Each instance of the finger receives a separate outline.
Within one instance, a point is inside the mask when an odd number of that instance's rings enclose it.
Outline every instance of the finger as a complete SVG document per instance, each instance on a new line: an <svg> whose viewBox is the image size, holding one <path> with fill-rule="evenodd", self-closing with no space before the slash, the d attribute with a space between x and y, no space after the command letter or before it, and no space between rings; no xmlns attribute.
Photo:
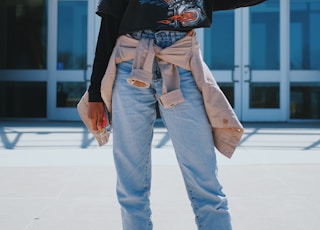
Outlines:
<svg viewBox="0 0 320 230"><path fill-rule="evenodd" d="M103 116L99 116L99 118L97 120L96 124L98 129L101 129L103 125L102 126L103 122Z"/></svg>
<svg viewBox="0 0 320 230"><path fill-rule="evenodd" d="M98 130L97 124L97 120L92 118L91 121L93 131L94 130Z"/></svg>

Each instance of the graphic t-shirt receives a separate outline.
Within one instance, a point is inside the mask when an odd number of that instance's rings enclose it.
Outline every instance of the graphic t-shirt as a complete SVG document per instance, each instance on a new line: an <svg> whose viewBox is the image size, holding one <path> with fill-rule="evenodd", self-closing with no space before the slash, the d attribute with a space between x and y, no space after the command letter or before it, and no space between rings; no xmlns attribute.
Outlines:
<svg viewBox="0 0 320 230"><path fill-rule="evenodd" d="M100 90L101 80L105 71L117 37L132 32L142 30L167 30L188 31L194 28L207 27L211 26L212 8L212 0L101 0L98 5L97 12L102 18L93 68L89 90L89 101L102 101Z"/></svg>
<svg viewBox="0 0 320 230"><path fill-rule="evenodd" d="M167 30L188 31L195 28L207 27L211 26L212 11L225 10L254 5L262 2L266 0L100 0L98 5L97 12L102 18L96 50L95 57L91 79L91 84L89 88L89 101L95 102L102 101L100 90L101 80L107 67L107 64L118 36L132 32L142 30Z"/></svg>
<svg viewBox="0 0 320 230"><path fill-rule="evenodd" d="M103 10L101 6L101 11L114 16L114 17L121 18L121 23L119 29L119 35L126 34L135 31L147 29L152 30L170 30L187 31L194 28L205 27L210 27L212 15L212 0L107 0L104 5Z"/></svg>

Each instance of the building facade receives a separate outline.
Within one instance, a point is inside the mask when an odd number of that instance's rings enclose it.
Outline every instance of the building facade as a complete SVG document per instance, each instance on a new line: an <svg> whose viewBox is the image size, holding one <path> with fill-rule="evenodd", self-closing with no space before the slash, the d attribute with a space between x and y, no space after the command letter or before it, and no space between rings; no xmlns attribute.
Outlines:
<svg viewBox="0 0 320 230"><path fill-rule="evenodd" d="M269 0L262 4L248 8L213 13L213 24L211 28L196 30L204 58L241 121L320 121L320 0ZM0 118L39 118L51 120L79 120L75 106L88 86L94 57L95 46L100 24L100 18L94 14L98 0L5 0L0 2L0 27L2 32L0 36Z"/></svg>

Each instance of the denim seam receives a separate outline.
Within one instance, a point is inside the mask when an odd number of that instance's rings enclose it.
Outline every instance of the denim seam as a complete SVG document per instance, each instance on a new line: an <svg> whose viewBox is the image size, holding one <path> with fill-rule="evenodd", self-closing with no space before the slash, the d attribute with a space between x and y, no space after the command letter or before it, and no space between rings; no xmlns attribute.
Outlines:
<svg viewBox="0 0 320 230"><path fill-rule="evenodd" d="M194 210L195 215L197 224L199 228L200 230L201 228L201 220L199 215L198 214L198 206L195 198L193 194L193 191L190 186L188 182L186 180L186 185L190 198L192 206Z"/></svg>
<svg viewBox="0 0 320 230"><path fill-rule="evenodd" d="M150 180L151 180L149 172L150 151L149 150L148 155L147 160L146 160L144 168L145 172L144 181L144 198L147 202L146 201L144 209L145 211L145 218L149 220L149 219L151 215L150 204L149 195L150 197ZM149 229L152 225L150 221L148 221L146 224L147 229Z"/></svg>

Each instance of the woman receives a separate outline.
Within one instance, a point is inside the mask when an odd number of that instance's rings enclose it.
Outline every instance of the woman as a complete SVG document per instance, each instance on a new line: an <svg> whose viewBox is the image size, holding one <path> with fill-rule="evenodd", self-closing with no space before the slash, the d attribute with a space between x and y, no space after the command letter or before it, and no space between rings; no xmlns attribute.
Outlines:
<svg viewBox="0 0 320 230"><path fill-rule="evenodd" d="M101 0L97 12L102 18L89 90L89 107L88 114L94 130L101 129L105 104L112 115L114 161L117 172L117 195L121 208L123 229L132 229L143 230L152 229L151 213L149 200L151 181L151 145L156 114L155 104L158 100L162 119L167 128L173 144L196 219L198 229L232 230L226 197L218 180L216 172L216 163L215 146L227 156L231 156L242 135L242 127L219 88L202 61L195 35L194 28L211 27L212 10L231 9L255 4L263 1L228 1L227 5L223 1L201 0Z"/></svg>

